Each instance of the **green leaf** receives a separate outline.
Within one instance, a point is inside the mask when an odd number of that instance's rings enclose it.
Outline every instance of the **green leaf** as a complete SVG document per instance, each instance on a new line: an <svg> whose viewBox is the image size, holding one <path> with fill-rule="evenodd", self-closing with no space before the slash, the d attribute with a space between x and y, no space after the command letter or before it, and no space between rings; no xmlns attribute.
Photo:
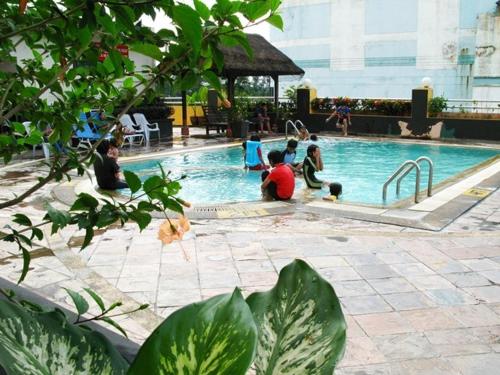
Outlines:
<svg viewBox="0 0 500 375"><path fill-rule="evenodd" d="M135 174L134 173L127 170L126 169L123 173L126 181L133 195L133 193L135 193L140 190L140 189L142 185L140 178Z"/></svg>
<svg viewBox="0 0 500 375"><path fill-rule="evenodd" d="M244 14L250 21L254 21L263 16L270 10L270 4L266 3L268 2L264 0L256 0L254 1L246 4L245 8L244 9Z"/></svg>
<svg viewBox="0 0 500 375"><path fill-rule="evenodd" d="M155 192L160 191L166 186L166 181L159 176L154 175L150 177L144 182L143 187L144 192L149 196L154 195Z"/></svg>
<svg viewBox="0 0 500 375"><path fill-rule="evenodd" d="M173 13L172 18L175 24L179 26L186 38L189 43L192 47L194 52L197 54L201 47L202 35L202 27L200 17L198 13L190 7L184 4L178 4L173 7Z"/></svg>
<svg viewBox="0 0 500 375"><path fill-rule="evenodd" d="M159 61L163 60L163 54L159 48L159 47L153 44L147 43L132 43L130 46L130 50L134 51Z"/></svg>
<svg viewBox="0 0 500 375"><path fill-rule="evenodd" d="M32 222L31 221L27 216L23 214L18 213L14 215L13 214L14 218L12 221L20 225L25 226L32 226Z"/></svg>
<svg viewBox="0 0 500 375"><path fill-rule="evenodd" d="M151 221L151 215L146 212L140 210L136 210L129 213L130 220L131 219L137 223L141 231L147 227Z"/></svg>
<svg viewBox="0 0 500 375"><path fill-rule="evenodd" d="M266 19L266 22L283 31L283 20L281 16L277 14L274 14Z"/></svg>
<svg viewBox="0 0 500 375"><path fill-rule="evenodd" d="M112 319L108 317L104 317L100 319L99 319L109 324L115 328L119 331L126 337L128 337L127 333L126 332L117 322Z"/></svg>
<svg viewBox="0 0 500 375"><path fill-rule="evenodd" d="M112 50L109 52L109 56L112 62L114 67L114 71L117 76L122 76L123 74L123 62L122 55L116 50Z"/></svg>
<svg viewBox="0 0 500 375"><path fill-rule="evenodd" d="M87 312L89 308L89 304L88 303L83 296L76 292L67 288L64 288L69 295L73 301L78 313L78 315L82 315L86 313Z"/></svg>
<svg viewBox="0 0 500 375"><path fill-rule="evenodd" d="M49 218L52 222L52 234L56 232L60 229L65 227L65 226L69 224L71 218L68 212L56 209L49 204L47 203L46 208L47 206L47 213L44 218L45 220Z"/></svg>
<svg viewBox="0 0 500 375"><path fill-rule="evenodd" d="M211 85L213 89L220 92L222 89L220 81L218 77L214 72L210 71L206 71L204 72L203 73L203 78Z"/></svg>
<svg viewBox="0 0 500 375"><path fill-rule="evenodd" d="M32 234L31 239L35 238L40 241L41 240L42 240L44 236L42 230L41 230L38 228L33 228L32 230Z"/></svg>
<svg viewBox="0 0 500 375"><path fill-rule="evenodd" d="M23 258L23 266L21 274L19 278L18 283L19 284L24 280L29 270L30 260L31 262L31 256L29 252L24 246L20 246L22 252Z"/></svg>
<svg viewBox="0 0 500 375"><path fill-rule="evenodd" d="M92 240L94 236L94 232L92 228L87 228L85 231L85 235L84 240L81 247L81 250L85 249L90 243Z"/></svg>
<svg viewBox="0 0 500 375"><path fill-rule="evenodd" d="M123 87L129 89L133 88L134 84L133 78L131 77L127 77L123 82Z"/></svg>
<svg viewBox="0 0 500 375"><path fill-rule="evenodd" d="M217 296L202 302L191 304L173 313L151 334L141 348L130 368L129 375L181 374L198 375L245 375L252 362L257 338L255 325L251 313L240 292L237 288L233 293Z"/></svg>
<svg viewBox="0 0 500 375"><path fill-rule="evenodd" d="M108 73L112 73L115 71L115 67L112 61L110 56L108 55L103 62L103 65Z"/></svg>
<svg viewBox="0 0 500 375"><path fill-rule="evenodd" d="M282 2L281 0L268 0L270 3L270 8L272 12L276 11L278 9Z"/></svg>
<svg viewBox="0 0 500 375"><path fill-rule="evenodd" d="M84 288L84 289L91 297L97 304L103 313L105 310L105 306L103 301L99 295L92 290L88 288Z"/></svg>
<svg viewBox="0 0 500 375"><path fill-rule="evenodd" d="M197 12L198 12L202 19L207 20L210 18L211 12L210 14L210 9L200 0L194 0L194 5Z"/></svg>
<svg viewBox="0 0 500 375"><path fill-rule="evenodd" d="M86 211L90 209L94 209L97 208L98 204L99 204L97 199L86 193L79 193L78 198L73 204L70 209L72 211Z"/></svg>
<svg viewBox="0 0 500 375"><path fill-rule="evenodd" d="M296 260L281 270L276 286L268 292L254 293L248 297L247 302L251 309L258 327L259 337L255 362L256 375L269 374L332 374L336 365L343 355L345 347L346 335L346 325L339 301L331 285L303 261Z"/></svg>
<svg viewBox="0 0 500 375"><path fill-rule="evenodd" d="M4 368L8 374L70 374L75 375L102 374L125 375L128 365L115 348L102 334L70 324L61 311L41 312L31 311L23 307L4 300L0 300L0 366Z"/></svg>
<svg viewBox="0 0 500 375"><path fill-rule="evenodd" d="M85 47L89 45L92 39L92 33L89 29L88 27L85 27L78 30L77 36L80 42L81 46L81 47Z"/></svg>

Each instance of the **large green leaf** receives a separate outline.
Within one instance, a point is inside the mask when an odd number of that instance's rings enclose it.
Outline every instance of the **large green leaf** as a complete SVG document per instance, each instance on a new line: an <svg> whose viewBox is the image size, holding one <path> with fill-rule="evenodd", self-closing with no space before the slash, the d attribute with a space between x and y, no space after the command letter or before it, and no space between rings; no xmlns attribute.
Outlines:
<svg viewBox="0 0 500 375"><path fill-rule="evenodd" d="M0 365L4 367L8 374L15 375L22 375L29 374L33 375L102 374L125 374L128 366L126 362L108 340L100 333L80 328L69 323L61 311L45 312L41 313L30 311L8 301L0 300Z"/></svg>
<svg viewBox="0 0 500 375"><path fill-rule="evenodd" d="M233 293L217 296L202 302L189 305L175 312L160 325L144 343L129 370L129 375L139 374L188 375L244 375L253 361L257 338L257 331L251 312L237 288Z"/></svg>
<svg viewBox="0 0 500 375"><path fill-rule="evenodd" d="M173 12L172 16L173 20L180 28L185 36L188 43L190 43L195 53L198 53L201 47L202 35L202 27L201 23L200 16L197 12L190 7L184 4L176 4L173 8Z"/></svg>
<svg viewBox="0 0 500 375"><path fill-rule="evenodd" d="M258 327L259 337L255 362L256 374L270 374L331 375L337 363L341 359L344 352L346 336L346 325L339 301L331 285L303 261L296 260L281 270L277 284L271 291L251 294L247 300Z"/></svg>

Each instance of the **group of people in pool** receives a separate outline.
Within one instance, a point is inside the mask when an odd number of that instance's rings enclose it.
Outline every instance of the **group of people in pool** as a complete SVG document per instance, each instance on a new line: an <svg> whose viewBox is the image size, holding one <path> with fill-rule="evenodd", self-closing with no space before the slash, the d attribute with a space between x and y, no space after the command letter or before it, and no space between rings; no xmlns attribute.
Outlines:
<svg viewBox="0 0 500 375"><path fill-rule="evenodd" d="M261 187L264 199L284 200L288 200L292 198L295 188L295 175L302 175L308 187L312 189L320 189L324 186L329 186L330 195L323 199L335 201L342 192L342 185L336 182L332 183L318 179L315 173L323 170L323 163L320 148L315 142L318 136L312 135L308 138L313 142L308 147L303 162L296 162L298 141L294 139L289 140L286 148L282 151L274 149L269 152L267 156L270 165L265 164L262 152L262 147L260 139L257 135L252 135L250 140L244 141L242 145L244 152L244 167L253 171L263 171L261 176L262 182Z"/></svg>

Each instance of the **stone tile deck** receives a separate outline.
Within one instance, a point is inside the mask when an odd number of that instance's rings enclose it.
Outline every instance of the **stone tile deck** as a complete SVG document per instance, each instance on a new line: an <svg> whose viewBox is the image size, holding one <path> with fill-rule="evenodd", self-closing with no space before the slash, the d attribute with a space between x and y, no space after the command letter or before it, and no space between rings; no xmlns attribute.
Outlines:
<svg viewBox="0 0 500 375"><path fill-rule="evenodd" d="M183 305L240 287L246 295L254 291L269 289L276 282L280 269L295 258L305 259L331 282L340 298L348 324L348 342L346 354L336 373L341 375L399 374L496 375L500 366L500 228L500 192L498 190L439 233L330 216L325 217L303 212L258 218L192 221L192 230L183 241L163 246L156 239L159 220L153 220L149 228L141 233L132 225L111 229L95 237L88 249L80 253L77 245L81 240L81 233L66 229L42 246L32 262L33 269L23 285L67 307L69 300L62 287L80 290L88 286L99 292L107 302L122 300L126 309L139 303L150 303L150 309L126 318L122 322L133 340L141 342L161 320ZM18 280L22 260L3 243L0 252L0 275L11 280ZM29 168L3 180L3 197L28 184L39 174ZM21 210L39 218L43 213L42 199L47 196L50 186L31 199ZM0 226L16 210L0 211ZM42 250L48 245L53 251Z"/></svg>

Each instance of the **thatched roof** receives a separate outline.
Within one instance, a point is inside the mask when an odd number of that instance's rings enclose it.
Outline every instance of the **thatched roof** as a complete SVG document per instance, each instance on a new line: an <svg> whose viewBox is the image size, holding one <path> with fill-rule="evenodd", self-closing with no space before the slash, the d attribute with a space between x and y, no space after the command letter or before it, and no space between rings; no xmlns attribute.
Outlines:
<svg viewBox="0 0 500 375"><path fill-rule="evenodd" d="M232 77L243 76L262 76L285 75L303 75L304 71L299 67L288 57L270 43L262 36L255 34L247 34L248 40L254 54L252 59L249 58L243 48L239 46L231 47L221 47L224 57L224 67L221 75L225 77L232 76Z"/></svg>

